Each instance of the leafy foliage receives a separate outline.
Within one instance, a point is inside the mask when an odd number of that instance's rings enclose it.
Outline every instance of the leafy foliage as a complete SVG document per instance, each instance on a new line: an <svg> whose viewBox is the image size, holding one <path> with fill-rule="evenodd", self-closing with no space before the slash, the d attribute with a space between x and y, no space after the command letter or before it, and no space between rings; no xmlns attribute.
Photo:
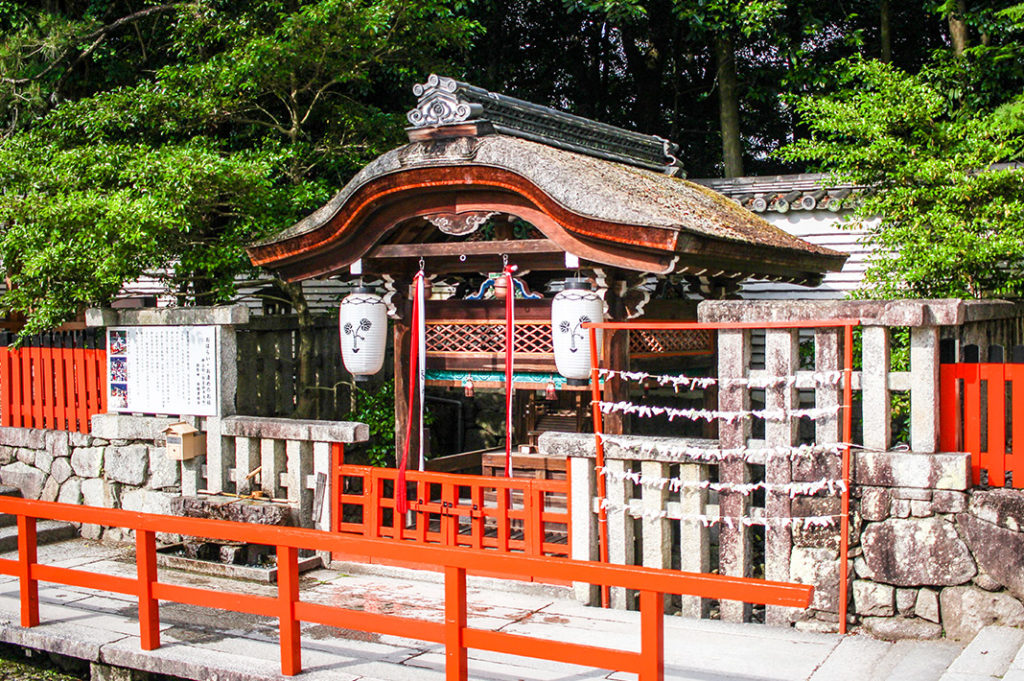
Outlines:
<svg viewBox="0 0 1024 681"><path fill-rule="evenodd" d="M394 380L387 380L372 391L365 390L357 385L354 390L356 408L350 413L353 420L368 424L371 439L362 448L370 466L384 466L392 461L395 454L395 421Z"/></svg>
<svg viewBox="0 0 1024 681"><path fill-rule="evenodd" d="M809 161L833 173L836 180L870 188L858 210L858 224L866 229L876 249L866 276L865 294L882 298L1024 296L1024 168L996 165L1020 157L1024 130L1023 97L1004 102L990 101L987 109L967 100L966 92L947 85L952 81L970 83L981 78L972 62L941 63L914 76L880 62L853 60L841 65L840 75L844 88L833 95L799 100L795 106L812 135L787 147L782 154L790 161Z"/></svg>

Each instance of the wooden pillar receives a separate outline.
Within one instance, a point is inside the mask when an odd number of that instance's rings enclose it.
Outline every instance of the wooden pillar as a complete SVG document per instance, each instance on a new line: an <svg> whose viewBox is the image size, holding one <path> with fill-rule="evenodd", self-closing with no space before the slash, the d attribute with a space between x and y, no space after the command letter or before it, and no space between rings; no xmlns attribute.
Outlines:
<svg viewBox="0 0 1024 681"><path fill-rule="evenodd" d="M629 371L629 331L613 331L605 330L603 337L603 367L615 371ZM609 270L607 282L608 286L605 297L608 321L626 321L627 314L624 302L618 291L623 281L623 273L616 270ZM607 402L616 402L628 400L629 382L616 375L605 379L602 399ZM618 435L629 431L628 416L617 412L612 412L603 416L603 432L610 435Z"/></svg>

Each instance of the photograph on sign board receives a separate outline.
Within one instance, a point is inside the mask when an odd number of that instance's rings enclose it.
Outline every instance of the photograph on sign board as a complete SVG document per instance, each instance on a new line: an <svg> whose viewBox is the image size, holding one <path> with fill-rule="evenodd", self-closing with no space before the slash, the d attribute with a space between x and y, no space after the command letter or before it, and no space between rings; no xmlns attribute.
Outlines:
<svg viewBox="0 0 1024 681"><path fill-rule="evenodd" d="M109 348L110 355L126 355L127 345L126 330L110 331Z"/></svg>
<svg viewBox="0 0 1024 681"><path fill-rule="evenodd" d="M127 371L127 357L112 357L110 360L110 381L124 383L128 381Z"/></svg>
<svg viewBox="0 0 1024 681"><path fill-rule="evenodd" d="M112 383L110 386L110 407L116 409L122 409L127 408L128 391L126 384L118 384Z"/></svg>

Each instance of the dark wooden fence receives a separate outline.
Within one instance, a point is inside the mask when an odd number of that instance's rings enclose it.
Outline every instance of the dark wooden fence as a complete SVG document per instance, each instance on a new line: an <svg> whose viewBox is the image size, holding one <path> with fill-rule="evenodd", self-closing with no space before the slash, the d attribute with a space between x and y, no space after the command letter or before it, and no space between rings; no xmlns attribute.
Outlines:
<svg viewBox="0 0 1024 681"><path fill-rule="evenodd" d="M247 326L237 328L238 375L236 409L238 414L272 417L292 417L299 399L297 381L299 366L298 350L299 346L298 323L294 315L254 317ZM314 391L317 408L311 418L342 420L349 411L351 377L344 369L341 358L336 317L318 317L315 321L313 358L315 378Z"/></svg>

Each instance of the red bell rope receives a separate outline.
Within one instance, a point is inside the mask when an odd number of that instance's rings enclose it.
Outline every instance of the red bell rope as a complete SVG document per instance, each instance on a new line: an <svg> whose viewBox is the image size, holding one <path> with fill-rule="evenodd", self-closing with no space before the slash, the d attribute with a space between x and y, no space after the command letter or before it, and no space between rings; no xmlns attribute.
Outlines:
<svg viewBox="0 0 1024 681"><path fill-rule="evenodd" d="M514 358L514 305L515 291L513 273L517 270L517 266L506 264L504 270L506 281L506 295L505 346L506 350L505 373L506 401L506 438L505 445L506 463L505 467L506 477L512 477L512 457L513 419L512 408L514 392L513 378Z"/></svg>
<svg viewBox="0 0 1024 681"><path fill-rule="evenodd" d="M406 433L403 452L398 468L397 480L394 493L397 514L405 514L408 509L406 486L406 473L412 433L412 428L415 414L416 396L420 391L419 384L419 370L420 322L422 303L422 283L424 275L421 269L415 276L413 282L413 295L410 330L410 349L408 391L408 413ZM422 414L419 422L422 424Z"/></svg>

